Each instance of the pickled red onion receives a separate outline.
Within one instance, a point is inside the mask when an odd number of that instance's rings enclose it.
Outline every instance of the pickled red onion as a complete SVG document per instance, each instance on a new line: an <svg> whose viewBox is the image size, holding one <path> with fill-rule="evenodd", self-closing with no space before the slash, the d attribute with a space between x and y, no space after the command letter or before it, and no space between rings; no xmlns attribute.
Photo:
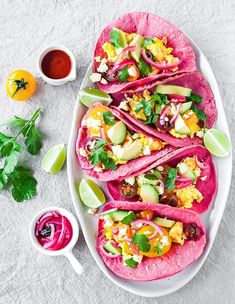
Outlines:
<svg viewBox="0 0 235 304"><path fill-rule="evenodd" d="M172 69L179 65L181 62L181 61L177 56L175 59L174 63L170 64L168 64L158 63L153 61L149 58L148 57L146 53L146 50L144 49L142 49L141 52L143 58L147 63L156 68L160 70L163 70Z"/></svg>
<svg viewBox="0 0 235 304"><path fill-rule="evenodd" d="M153 222L149 220L138 219L136 220L135 220L131 222L131 226L134 227L135 225L140 223L152 226L154 229L155 227L155 233L149 237L148 238L149 240L152 239L157 236L158 232L161 235L163 235L163 232L159 226ZM138 227L140 230L141 228L140 226L140 228Z"/></svg>
<svg viewBox="0 0 235 304"><path fill-rule="evenodd" d="M108 253L104 248L102 244L100 247L99 245L99 248L103 255L109 258L115 258L120 257L120 254L114 254Z"/></svg>
<svg viewBox="0 0 235 304"><path fill-rule="evenodd" d="M170 121L171 124L173 124L177 118L179 114L182 104L180 103L178 103L176 107L176 110L173 116Z"/></svg>
<svg viewBox="0 0 235 304"><path fill-rule="evenodd" d="M135 62L132 60L127 58L125 59L121 62L119 63L110 70L108 72L109 75L113 74L118 71L123 67L127 65L135 65Z"/></svg>
<svg viewBox="0 0 235 304"><path fill-rule="evenodd" d="M197 165L200 169L205 169L208 167L206 165L202 163L198 160L197 155L195 158L195 161Z"/></svg>
<svg viewBox="0 0 235 304"><path fill-rule="evenodd" d="M114 66L116 66L120 61L124 54L130 51L134 51L136 48L136 46L127 46L129 47L124 48L118 56L116 60L114 62Z"/></svg>
<svg viewBox="0 0 235 304"><path fill-rule="evenodd" d="M185 188L190 185L191 185L192 181L187 181L189 182L182 182L176 185L177 190L178 189Z"/></svg>
<svg viewBox="0 0 235 304"><path fill-rule="evenodd" d="M171 94L167 94L170 99L173 99L178 101L182 101L182 102L186 101L186 97L181 95Z"/></svg>
<svg viewBox="0 0 235 304"><path fill-rule="evenodd" d="M168 108L166 107L164 107L161 112L159 121L161 125L164 125L165 123L165 119L167 112Z"/></svg>
<svg viewBox="0 0 235 304"><path fill-rule="evenodd" d="M181 182L185 183L188 182L192 182L193 180L193 178L188 178L181 176L179 177L177 177L176 180L177 182Z"/></svg>

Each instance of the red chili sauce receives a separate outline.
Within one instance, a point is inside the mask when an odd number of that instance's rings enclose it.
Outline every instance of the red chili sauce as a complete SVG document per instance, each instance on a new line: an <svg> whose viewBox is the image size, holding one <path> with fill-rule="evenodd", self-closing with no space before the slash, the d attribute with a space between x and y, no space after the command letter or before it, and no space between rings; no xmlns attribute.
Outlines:
<svg viewBox="0 0 235 304"><path fill-rule="evenodd" d="M70 73L71 67L71 60L68 54L61 50L52 50L45 55L42 61L41 66L43 72L48 78L57 79L61 79L66 77Z"/></svg>

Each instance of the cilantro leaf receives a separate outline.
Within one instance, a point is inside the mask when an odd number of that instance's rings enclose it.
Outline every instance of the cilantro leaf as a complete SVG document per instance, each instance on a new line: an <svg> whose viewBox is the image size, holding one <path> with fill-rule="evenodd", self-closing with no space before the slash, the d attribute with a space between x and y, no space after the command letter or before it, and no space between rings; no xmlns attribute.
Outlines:
<svg viewBox="0 0 235 304"><path fill-rule="evenodd" d="M162 247L161 249L160 245L158 245L155 247L158 255L161 256L162 256L163 252L162 251Z"/></svg>
<svg viewBox="0 0 235 304"><path fill-rule="evenodd" d="M9 176L10 182L11 182L13 186L12 191L12 195L14 199L18 202L22 202L24 200L28 200L35 196L36 194L36 188L37 182L35 178L33 176L31 170L28 169L21 166L17 166L14 170Z"/></svg>
<svg viewBox="0 0 235 304"><path fill-rule="evenodd" d="M128 69L127 65L126 67L125 67L118 71L118 80L123 83L127 81L129 76Z"/></svg>
<svg viewBox="0 0 235 304"><path fill-rule="evenodd" d="M145 174L144 177L145 178L149 180L157 180L157 176L154 174Z"/></svg>
<svg viewBox="0 0 235 304"><path fill-rule="evenodd" d="M124 224L125 224L129 225L133 220L137 219L137 216L136 215L132 210L127 216L123 218L121 222Z"/></svg>
<svg viewBox="0 0 235 304"><path fill-rule="evenodd" d="M155 113L153 114L149 116L148 116L146 121L143 121L144 124L153 124L157 121L158 117L158 114Z"/></svg>
<svg viewBox="0 0 235 304"><path fill-rule="evenodd" d="M37 129L35 125L33 125L25 134L25 146L26 146L29 153L33 155L39 154L38 153L42 146L42 133Z"/></svg>
<svg viewBox="0 0 235 304"><path fill-rule="evenodd" d="M170 168L167 173L167 178L165 178L164 182L166 189L170 190L174 189L175 182L177 177L178 168Z"/></svg>
<svg viewBox="0 0 235 304"><path fill-rule="evenodd" d="M14 116L14 117L6 121L0 125L0 126L9 125L15 127L23 127L27 122L28 121L17 116Z"/></svg>
<svg viewBox="0 0 235 304"><path fill-rule="evenodd" d="M125 264L129 266L131 268L136 268L138 266L138 262L134 261L134 259L132 258L127 259L125 260Z"/></svg>
<svg viewBox="0 0 235 304"><path fill-rule="evenodd" d="M133 245L138 244L138 249L143 252L149 252L151 246L150 245L148 242L149 240L146 236L145 234L141 234L135 233L133 237L132 238L132 243Z"/></svg>
<svg viewBox="0 0 235 304"><path fill-rule="evenodd" d="M159 170L155 169L154 168L153 173L158 179L161 179L162 177L162 175Z"/></svg>
<svg viewBox="0 0 235 304"><path fill-rule="evenodd" d="M140 57L138 66L141 76L148 76L152 71L152 67L141 57Z"/></svg>
<svg viewBox="0 0 235 304"><path fill-rule="evenodd" d="M7 176L8 175L14 171L15 167L16 167L18 162L18 158L16 154L17 153L12 152L10 155L5 158L4 165L4 172Z"/></svg>
<svg viewBox="0 0 235 304"><path fill-rule="evenodd" d="M145 105L145 101L143 101L145 100L141 101L137 104L135 108L135 112L138 113L143 109L144 109Z"/></svg>
<svg viewBox="0 0 235 304"><path fill-rule="evenodd" d="M203 122L206 123L206 116L204 111L194 106L191 106L191 110L195 113L199 120L205 121Z"/></svg>
<svg viewBox="0 0 235 304"><path fill-rule="evenodd" d="M112 30L110 33L110 41L112 45L116 48L120 48L121 46L119 39L119 34L117 30L113 29Z"/></svg>
<svg viewBox="0 0 235 304"><path fill-rule="evenodd" d="M97 149L106 145L107 145L107 141L106 140L101 138L101 139L98 140L95 144L95 149Z"/></svg>
<svg viewBox="0 0 235 304"><path fill-rule="evenodd" d="M103 119L106 124L112 126L115 124L115 119L112 113L108 111L107 112L103 112Z"/></svg>
<svg viewBox="0 0 235 304"><path fill-rule="evenodd" d="M154 40L152 38L148 37L144 40L144 47L145 47L149 44L155 43L154 42Z"/></svg>
<svg viewBox="0 0 235 304"><path fill-rule="evenodd" d="M3 167L1 170L0 168L0 190L2 190L7 183L8 181L8 177L5 172Z"/></svg>
<svg viewBox="0 0 235 304"><path fill-rule="evenodd" d="M197 95L192 92L190 96L190 97L187 98L188 100L196 103L200 103L202 100L202 96Z"/></svg>

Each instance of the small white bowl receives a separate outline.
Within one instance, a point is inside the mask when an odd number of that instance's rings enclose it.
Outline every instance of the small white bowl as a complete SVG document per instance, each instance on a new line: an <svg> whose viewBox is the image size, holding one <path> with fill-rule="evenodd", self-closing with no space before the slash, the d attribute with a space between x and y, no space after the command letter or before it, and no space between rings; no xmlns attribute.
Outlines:
<svg viewBox="0 0 235 304"><path fill-rule="evenodd" d="M69 260L76 273L80 275L83 271L83 267L82 266L75 257L72 252L72 250L74 247L78 239L79 234L79 230L78 223L76 219L73 215L73 214L66 210L62 208L53 206L54 207L49 207L42 210L35 215L32 220L30 225L29 232L30 239L34 247L41 253L50 256L62 256L60 255L66 256ZM73 233L72 237L69 243L63 248L59 250L47 250L42 247L38 241L35 235L35 231L36 223L42 215L51 210L57 211L68 219L72 225Z"/></svg>
<svg viewBox="0 0 235 304"><path fill-rule="evenodd" d="M76 79L76 61L74 56L72 52L66 47L62 45L56 45L54 46L50 46L42 50L39 56L38 55L37 65L40 76L48 83L55 86L59 86L64 84L70 81L72 81ZM41 65L43 59L48 52L52 51L53 50L59 50L63 51L68 55L69 55L71 62L71 68L70 72L66 77L59 79L53 79L48 77L43 73Z"/></svg>

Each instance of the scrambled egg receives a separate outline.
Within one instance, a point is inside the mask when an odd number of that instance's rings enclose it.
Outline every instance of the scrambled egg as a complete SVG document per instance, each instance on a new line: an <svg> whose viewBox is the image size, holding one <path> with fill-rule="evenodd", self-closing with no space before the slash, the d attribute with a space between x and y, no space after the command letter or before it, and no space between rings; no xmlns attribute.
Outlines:
<svg viewBox="0 0 235 304"><path fill-rule="evenodd" d="M180 202L180 205L185 208L191 208L194 200L199 203L202 201L203 197L200 191L195 188L195 186L191 185L189 186L181 189L177 189L176 192L176 194Z"/></svg>
<svg viewBox="0 0 235 304"><path fill-rule="evenodd" d="M134 94L129 102L130 108L130 114L139 119L146 121L147 119L146 115L145 114L143 109L141 110L137 113L135 112L136 108L136 107L139 103L140 102L144 99L147 101L149 101L151 98L151 93L147 90L146 89L143 93L143 97L141 94Z"/></svg>
<svg viewBox="0 0 235 304"><path fill-rule="evenodd" d="M117 53L114 46L111 43L105 42L102 47L105 53L106 53L108 57L108 61L113 62L115 61L117 57Z"/></svg>
<svg viewBox="0 0 235 304"><path fill-rule="evenodd" d="M174 58L172 54L170 53L174 50L172 48L168 48L166 47L167 41L166 37L165 37L161 40L155 37L153 40L154 40L154 43L151 43L146 46L146 49L150 51L153 55L156 61L161 61L165 59L170 62L172 62Z"/></svg>
<svg viewBox="0 0 235 304"><path fill-rule="evenodd" d="M169 236L172 238L172 242L178 243L182 246L184 244L184 240L185 238L183 232L183 223L179 222L176 222L172 227L169 232Z"/></svg>

